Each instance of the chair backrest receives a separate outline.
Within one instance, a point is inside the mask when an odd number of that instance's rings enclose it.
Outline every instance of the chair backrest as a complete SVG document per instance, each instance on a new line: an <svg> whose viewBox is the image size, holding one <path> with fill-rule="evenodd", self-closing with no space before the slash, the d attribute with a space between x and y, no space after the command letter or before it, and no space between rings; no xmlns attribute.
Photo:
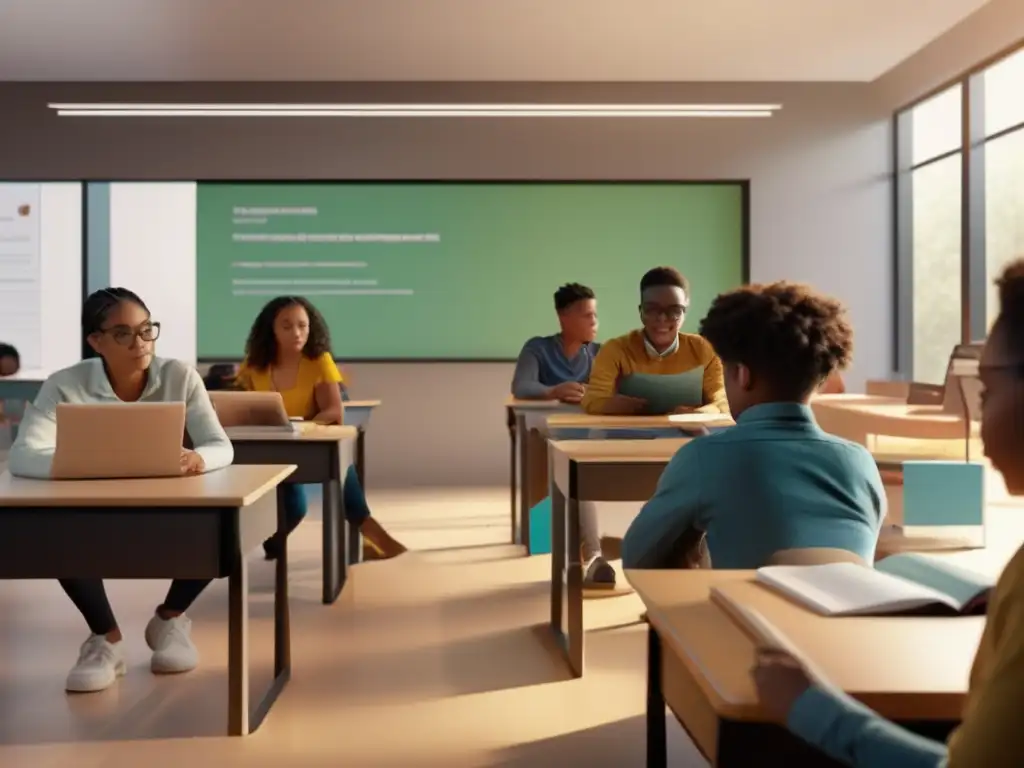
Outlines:
<svg viewBox="0 0 1024 768"><path fill-rule="evenodd" d="M859 555L843 549L826 547L816 547L812 548L799 548L780 550L774 553L769 560L769 565L817 565L842 562L850 562L865 565L869 565Z"/></svg>
<svg viewBox="0 0 1024 768"><path fill-rule="evenodd" d="M943 402L945 391L945 386L919 382L911 382L908 392L907 399L908 404L913 405L938 405Z"/></svg>

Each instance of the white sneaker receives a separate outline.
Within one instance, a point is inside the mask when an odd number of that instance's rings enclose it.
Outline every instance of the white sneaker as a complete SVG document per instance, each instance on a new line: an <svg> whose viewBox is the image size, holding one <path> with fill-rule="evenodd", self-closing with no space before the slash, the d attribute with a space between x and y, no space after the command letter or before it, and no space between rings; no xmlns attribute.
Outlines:
<svg viewBox="0 0 1024 768"><path fill-rule="evenodd" d="M92 635L82 644L77 662L68 675L65 689L70 692L96 692L101 691L113 685L118 677L125 674L126 668L122 652L122 643L110 643L103 635Z"/></svg>
<svg viewBox="0 0 1024 768"><path fill-rule="evenodd" d="M151 668L154 673L163 674L174 674L192 671L198 665L198 652L190 637L191 622L184 614L165 620L156 615L149 621L145 631L145 639L148 646L153 652Z"/></svg>

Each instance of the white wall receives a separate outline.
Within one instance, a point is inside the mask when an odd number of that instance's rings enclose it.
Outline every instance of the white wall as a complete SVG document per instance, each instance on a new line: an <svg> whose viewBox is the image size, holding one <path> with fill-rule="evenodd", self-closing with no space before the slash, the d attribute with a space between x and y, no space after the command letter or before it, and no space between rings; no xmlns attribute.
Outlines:
<svg viewBox="0 0 1024 768"><path fill-rule="evenodd" d="M6 273L14 280L0 296L5 305L0 307L0 340L14 345L19 351L23 369L27 371L53 371L77 362L81 356L80 316L82 281L82 186L77 183L45 183L41 184L3 184L4 198L13 206L29 204L36 221L30 223L33 238L38 238L35 252L39 262L13 268ZM11 322L8 328L3 327L5 316Z"/></svg>
<svg viewBox="0 0 1024 768"><path fill-rule="evenodd" d="M130 289L146 301L154 320L161 323L161 332L157 347L158 355L196 362L196 184L191 182L172 183L112 183L110 189L110 284Z"/></svg>

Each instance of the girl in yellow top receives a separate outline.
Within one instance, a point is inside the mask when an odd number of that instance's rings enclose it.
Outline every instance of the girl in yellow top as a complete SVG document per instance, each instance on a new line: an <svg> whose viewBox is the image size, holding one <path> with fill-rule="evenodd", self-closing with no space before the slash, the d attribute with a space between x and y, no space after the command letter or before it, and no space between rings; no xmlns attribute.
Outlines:
<svg viewBox="0 0 1024 768"><path fill-rule="evenodd" d="M326 424L340 424L342 420L342 377L331 355L329 331L322 315L303 297L278 297L269 302L255 319L246 344L245 360L235 381L240 388L252 391L275 391L280 393L289 416ZM345 479L343 492L346 516L349 522L359 527L364 538L385 558L395 557L407 549L390 536L371 515L365 496L354 467L350 467ZM290 484L285 486L285 503L290 533L301 521L307 513L307 501L303 485ZM267 559L276 559L285 543L284 539L274 535L263 544Z"/></svg>

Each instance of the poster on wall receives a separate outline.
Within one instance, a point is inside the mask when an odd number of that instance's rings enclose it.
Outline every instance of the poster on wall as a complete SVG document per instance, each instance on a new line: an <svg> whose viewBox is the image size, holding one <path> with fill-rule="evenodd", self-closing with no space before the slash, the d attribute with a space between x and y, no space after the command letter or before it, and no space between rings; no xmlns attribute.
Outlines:
<svg viewBox="0 0 1024 768"><path fill-rule="evenodd" d="M41 225L41 189L39 184L15 184L1 183L0 188L0 342L11 344L19 350L23 369L41 368L42 334L41 255L40 243Z"/></svg>

